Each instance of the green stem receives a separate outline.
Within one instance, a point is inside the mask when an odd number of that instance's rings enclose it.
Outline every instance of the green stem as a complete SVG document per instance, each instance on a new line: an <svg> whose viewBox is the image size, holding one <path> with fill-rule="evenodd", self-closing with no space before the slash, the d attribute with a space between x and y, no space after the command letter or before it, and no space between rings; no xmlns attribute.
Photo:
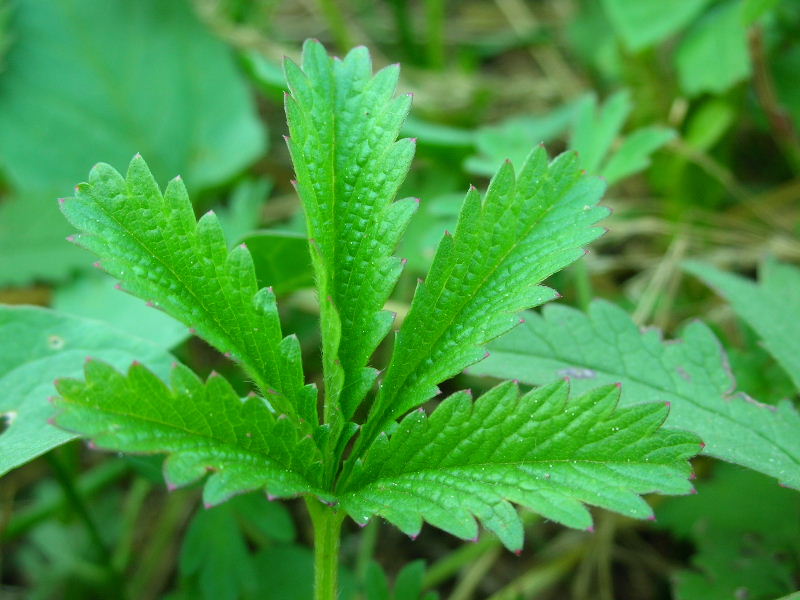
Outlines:
<svg viewBox="0 0 800 600"><path fill-rule="evenodd" d="M99 557L109 568L111 567L108 550L91 516L82 496L76 488L70 473L56 454L52 452L45 455L45 456L61 488L66 500L82 523Z"/></svg>
<svg viewBox="0 0 800 600"><path fill-rule="evenodd" d="M429 66L435 69L441 69L444 64L444 37L445 15L445 0L425 0L425 12L427 28L427 56Z"/></svg>
<svg viewBox="0 0 800 600"><path fill-rule="evenodd" d="M344 513L324 504L312 497L306 497L306 503L312 522L314 533L315 578L314 596L315 600L336 600L338 596L338 580L340 537Z"/></svg>
<svg viewBox="0 0 800 600"><path fill-rule="evenodd" d="M45 498L37 501L28 508L18 511L9 522L5 530L0 531L0 542L8 542L22 536L42 522L48 519L55 513L63 509L67 502L62 489L62 494ZM104 462L92 470L80 476L75 486L79 495L85 498L90 497L118 480L127 474L130 469L130 464L122 460L110 460Z"/></svg>
<svg viewBox="0 0 800 600"><path fill-rule="evenodd" d="M339 4L336 0L318 0L319 7L326 20L332 36L340 52L345 53L353 46L352 36L351 35Z"/></svg>

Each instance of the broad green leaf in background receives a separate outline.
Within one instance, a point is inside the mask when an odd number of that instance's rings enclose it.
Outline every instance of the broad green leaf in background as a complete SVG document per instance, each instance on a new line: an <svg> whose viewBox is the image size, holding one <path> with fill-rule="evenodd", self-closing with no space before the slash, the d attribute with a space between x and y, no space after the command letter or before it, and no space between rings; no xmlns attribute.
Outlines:
<svg viewBox="0 0 800 600"><path fill-rule="evenodd" d="M314 553L308 546L297 544L276 544L267 546L255 555L254 560L256 572L269 575L259 577L259 584L253 600L272 600L305 599L313 598L314 570ZM343 567L338 571L339 587L337 600L353 600L356 596L356 580L352 572Z"/></svg>
<svg viewBox="0 0 800 600"><path fill-rule="evenodd" d="M540 285L543 279L583 256L582 247L601 235L603 230L594 226L608 211L597 205L605 187L599 179L581 175L574 152L564 154L549 163L546 151L539 146L529 156L517 176L511 163L506 162L494 177L484 198L474 187L466 195L455 234L445 232L427 278L418 285L410 310L398 334L391 362L359 440L358 451L400 416L431 398L438 392L437 385L484 357L485 343L519 323L517 312L552 299L557 293Z"/></svg>
<svg viewBox="0 0 800 600"><path fill-rule="evenodd" d="M253 597L257 577L246 541L242 534L232 503L226 503L222 505L198 511L194 516L182 541L179 567L181 576L190 581L194 593L204 600L236 600Z"/></svg>
<svg viewBox="0 0 800 600"><path fill-rule="evenodd" d="M306 421L309 425L316 422L316 389L304 384L299 343L295 335L283 338L273 292L266 288L258 290L252 259L246 247L238 246L229 251L216 215L210 211L197 222L181 178L173 178L163 195L143 159L138 155L131 161L126 179L107 164L99 164L90 172L89 182L77 186L74 198L62 199L62 210L69 221L82 232L75 236L76 243L100 255L99 266L120 280L124 289L170 314L241 365L277 410Z"/></svg>
<svg viewBox="0 0 800 600"><path fill-rule="evenodd" d="M651 154L676 136L674 130L663 127L653 126L638 129L629 134L618 147L612 150L632 109L630 94L626 89L612 95L598 108L596 95L590 93L580 101L576 110L569 147L579 153L581 167L591 174L603 175L610 185L649 166Z"/></svg>
<svg viewBox="0 0 800 600"><path fill-rule="evenodd" d="M788 400L773 406L761 404L742 394L735 394L735 382L727 367L723 348L708 327L697 321L684 328L680 343L666 343L657 330L640 331L625 311L606 301L594 301L586 314L569 307L550 305L541 314L526 313L526 323L490 344L491 357L470 369L472 373L519 380L530 384L541 384L568 377L579 391L615 381L622 384L622 405L627 406L650 401L671 402L667 426L694 432L705 441L704 453L731 462L743 465L776 478L785 485L800 489L800 416Z"/></svg>
<svg viewBox="0 0 800 600"><path fill-rule="evenodd" d="M314 276L309 253L308 240L306 236L292 231L272 230L262 230L249 233L241 239L251 253L259 285L270 285L278 297L298 289L314 287Z"/></svg>
<svg viewBox="0 0 800 600"><path fill-rule="evenodd" d="M326 423L350 419L375 381L377 370L366 366L369 358L391 327L394 315L382 310L401 272L402 262L391 254L417 205L416 199L393 200L409 168L416 144L410 139L396 139L410 106L410 95L394 97L400 69L394 64L373 75L370 55L365 47L354 48L343 60L330 58L320 43L308 40L303 47L302 68L287 60L284 67L291 92L284 101L290 133L288 143L297 178L297 188L304 207L314 269L319 290L325 373Z"/></svg>
<svg viewBox="0 0 800 600"><path fill-rule="evenodd" d="M476 153L465 160L464 167L466 171L483 176L492 176L507 158L514 164L521 164L535 145L542 143L547 143L565 132L574 119L580 99L563 105L544 115L526 115L512 117L498 124L479 128L475 134Z"/></svg>
<svg viewBox="0 0 800 600"><path fill-rule="evenodd" d="M118 367L125 366L135 359L140 360L160 376L166 377L173 358L160 346L117 330L104 323L67 315L41 308L0 306L0 414L5 420L6 428L0 435L0 476L5 473L76 437L47 423L54 410L47 399L56 393L52 382L55 377L79 374L88 355L103 359Z"/></svg>
<svg viewBox="0 0 800 600"><path fill-rule="evenodd" d="M624 90L612 95L599 109L595 94L589 94L562 106L541 117L524 116L512 118L498 125L480 129L476 134L476 143L478 154L468 157L465 163L465 170L481 175L492 175L507 158L519 165L536 144L549 141L571 129L570 148L579 152L581 166L591 174L602 175L611 184L645 169L650 163L650 155L674 137L676 132L665 127L653 126L637 129L629 134L614 148L615 143L621 136L623 127L632 109L630 94Z"/></svg>
<svg viewBox="0 0 800 600"><path fill-rule="evenodd" d="M773 600L794 590L792 575L800 558L800 496L794 491L776 486L772 480L755 472L720 463L716 465L711 480L697 482L698 494L690 497L668 499L657 509L658 525L667 528L680 538L690 540L697 548L692 560L693 570L680 570L675 579L675 596L677 600L726 600L745 597L749 600Z"/></svg>
<svg viewBox="0 0 800 600"><path fill-rule="evenodd" d="M42 0L35 3L17 0L8 3L12 16L8 30L13 42L5 58L6 69L0 72L0 163L16 200L0 203L0 281L19 284L35 278L62 278L81 264L78 254L65 249L61 243L68 232L51 199L65 193L99 157L121 166L136 152L146 153L160 178L181 172L194 192L228 180L263 153L266 140L251 98L227 48L198 22L188 1L108 0L100 3L89 0Z"/></svg>
<svg viewBox="0 0 800 600"><path fill-rule="evenodd" d="M794 383L796 389L800 392L800 271L797 267L768 259L761 267L758 282L720 270L710 265L694 261L684 262L684 269L699 278L725 298L739 317L752 327L761 339L764 346L781 366Z"/></svg>
<svg viewBox="0 0 800 600"><path fill-rule="evenodd" d="M582 396L569 398L569 387L564 381L540 388L521 396L515 383L505 382L473 401L469 392L457 392L442 402L429 417L419 410L408 415L389 438L383 433L368 450L340 491L340 504L359 524L378 514L414 537L419 533L423 520L466 540L478 536L477 518L511 550L522 548L523 526L511 502L525 506L549 519L576 528L589 529L593 520L584 502L637 518L652 517L652 508L639 496L644 493L687 494L693 489L688 480L691 470L687 460L700 449L699 441L693 434L659 429L669 411L665 403L651 403L617 409L619 390L615 385L598 388Z"/></svg>
<svg viewBox="0 0 800 600"><path fill-rule="evenodd" d="M134 336L148 340L166 350L173 348L190 336L186 326L160 311L151 309L142 301L116 289L114 281L103 274L88 273L55 289L51 306L56 310L82 317L101 320L117 329Z"/></svg>
<svg viewBox="0 0 800 600"><path fill-rule="evenodd" d="M269 502L262 492L255 492L236 496L221 505L199 510L192 519L181 545L179 569L181 577L178 591L166 597L170 600L183 598L187 600L208 599L254 600L268 597L259 589L262 583L268 584L274 580L274 567L267 572L258 572L255 563L255 556L250 546L269 547L275 544L290 544L295 538L294 526L286 506L279 502ZM300 596L288 593L287 598Z"/></svg>
<svg viewBox="0 0 800 600"><path fill-rule="evenodd" d="M735 84L747 78L751 70L746 28L742 16L740 0L729 0L721 5L715 7L689 30L676 51L675 59L682 90L690 96L696 96L706 92L717 94L723 93Z"/></svg>
<svg viewBox="0 0 800 600"><path fill-rule="evenodd" d="M272 182L266 179L246 179L240 182L232 191L229 203L216 211L226 239L236 246L236 241L259 227L261 223L261 213L272 186Z"/></svg>
<svg viewBox="0 0 800 600"><path fill-rule="evenodd" d="M425 563L421 560L416 560L405 565L396 576L394 589L390 591L389 583L386 575L380 565L374 561L369 564L366 572L364 588L365 600L436 600L440 597L435 591L426 592L423 596L423 584L425 573Z"/></svg>
<svg viewBox="0 0 800 600"><path fill-rule="evenodd" d="M167 453L164 470L167 484L174 487L184 486L203 478L209 471L213 472L205 482L203 496L206 505L216 505L239 493L263 488L274 497L293 496L302 493L324 493L318 489L321 464L320 452L311 438L284 414L276 415L262 398L253 395L242 401L224 378L213 372L205 383L182 364L172 368L169 387L141 364L133 363L125 376L100 360L90 360L84 366L85 381L67 378L56 380L58 395L53 401L58 413L55 420L59 426L89 438L96 447L130 453Z"/></svg>
<svg viewBox="0 0 800 600"><path fill-rule="evenodd" d="M678 31L690 22L700 13L710 0L602 0L603 6L614 28L630 50L638 51L660 42Z"/></svg>

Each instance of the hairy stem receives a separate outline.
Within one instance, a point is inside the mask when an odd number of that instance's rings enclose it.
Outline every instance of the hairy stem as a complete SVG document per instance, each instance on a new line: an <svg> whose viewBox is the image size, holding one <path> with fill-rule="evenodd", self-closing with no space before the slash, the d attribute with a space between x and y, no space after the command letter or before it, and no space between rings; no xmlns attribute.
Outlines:
<svg viewBox="0 0 800 600"><path fill-rule="evenodd" d="M344 517L344 513L324 504L312 497L306 497L306 503L312 522L314 533L314 567L315 575L314 596L315 600L335 600L338 596L338 584L339 554L341 527Z"/></svg>

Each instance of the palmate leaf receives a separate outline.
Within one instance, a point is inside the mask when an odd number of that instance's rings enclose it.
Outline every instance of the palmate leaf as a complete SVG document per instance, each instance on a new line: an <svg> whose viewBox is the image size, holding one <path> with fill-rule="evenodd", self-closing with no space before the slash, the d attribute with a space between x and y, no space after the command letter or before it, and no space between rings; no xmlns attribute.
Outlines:
<svg viewBox="0 0 800 600"><path fill-rule="evenodd" d="M779 479L782 484L800 489L800 415L788 400L774 406L761 404L744 395L735 393L736 384L728 368L725 354L719 342L709 328L700 322L692 322L682 333L680 342L665 342L657 330L640 331L625 311L608 302L594 301L587 315L573 308L551 305L540 314L526 313L526 324L490 344L491 355L487 360L471 368L469 372L505 378L515 378L527 383L541 384L569 376L575 388L581 390L611 382L622 382L622 406L651 401L671 402L667 425L696 433L705 443L704 453L745 466Z"/></svg>
<svg viewBox="0 0 800 600"><path fill-rule="evenodd" d="M764 346L790 377L796 388L800 392L800 268L770 260L760 267L758 283L699 262L688 261L683 265L687 271L698 277L728 300L736 314L755 330L761 339Z"/></svg>
<svg viewBox="0 0 800 600"><path fill-rule="evenodd" d="M393 356L372 411L364 427L356 453L394 420L436 394L438 384L484 357L482 345L520 322L517 312L555 298L556 292L540 285L541 281L583 255L582 247L600 235L603 230L592 226L606 214L606 209L596 206L605 188L601 180L580 174L574 154L564 154L548 164L546 151L540 147L532 152L516 177L510 161L504 164L493 179L484 199L473 187L467 194L454 235L446 232L440 243L427 279L418 285L410 310L398 334Z"/></svg>
<svg viewBox="0 0 800 600"><path fill-rule="evenodd" d="M563 381L520 395L516 385L507 381L473 401L468 392L459 392L446 399L429 417L419 410L408 415L390 437L382 433L356 466L339 495L342 507L360 524L375 514L382 516L410 535L418 534L423 520L465 539L477 537L476 518L514 551L522 547L523 531L519 517L510 502L525 506L552 520L577 528L589 528L593 520L583 503L599 506L636 518L652 517L652 510L639 494L657 491L669 494L691 493L689 457L697 453L700 441L693 434L659 429L669 410L664 403L650 403L622 409L616 407L620 392L617 386L606 386L569 400L569 385Z"/></svg>
<svg viewBox="0 0 800 600"><path fill-rule="evenodd" d="M302 69L288 60L284 66L291 93L284 99L290 134L288 143L296 173L298 191L304 205L320 299L326 386L326 422L334 412L340 408L345 419L350 419L375 380L377 372L365 364L392 325L393 315L382 310L402 268L401 260L390 255L418 203L413 199L392 202L408 170L415 149L413 139L395 141L410 105L410 95L394 97L399 71L395 64L373 75L369 52L363 47L354 49L342 60L330 58L320 43L308 40L303 49Z"/></svg>
<svg viewBox="0 0 800 600"><path fill-rule="evenodd" d="M120 280L125 290L149 302L186 324L218 349L240 363L277 410L310 423L316 423L316 390L304 384L299 342L294 335L283 338L274 295L270 289L258 290L252 259L246 247L238 246L229 252L218 220L212 212L206 213L197 223L181 177L172 179L163 195L143 160L138 154L130 163L126 179L107 164L98 164L91 171L89 181L76 187L74 198L62 199L61 208L68 220L83 233L74 236L75 242L101 256L99 266Z"/></svg>
<svg viewBox="0 0 800 600"><path fill-rule="evenodd" d="M166 481L173 487L185 486L212 472L204 486L204 500L207 505L215 505L241 492L264 488L271 496L282 497L305 493L325 494L319 488L321 458L317 447L310 436L305 435L292 420L271 411L264 399L253 395L242 401L223 377L213 373L204 383L188 368L177 364L173 367L169 387L141 364L133 363L125 376L100 360L87 360L84 369L85 381L63 378L55 383L60 396L52 400L59 412L55 420L57 425L91 439L94 445L101 448L132 453L168 453L164 468Z"/></svg>

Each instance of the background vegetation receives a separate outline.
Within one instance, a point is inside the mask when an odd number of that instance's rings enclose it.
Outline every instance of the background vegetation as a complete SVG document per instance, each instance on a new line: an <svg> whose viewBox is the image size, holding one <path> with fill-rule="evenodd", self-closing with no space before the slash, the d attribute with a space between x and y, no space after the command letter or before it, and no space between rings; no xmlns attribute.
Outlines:
<svg viewBox="0 0 800 600"><path fill-rule="evenodd" d="M114 290L112 280L92 271L90 255L63 242L71 231L55 203L100 160L121 169L140 151L162 183L179 172L188 184L198 214L215 207L230 239L246 240L257 262L258 277L281 295L285 330L298 332L310 365L318 358L317 312L290 163L284 143L282 56L297 58L302 40L314 36L342 55L352 45L367 44L378 66L402 62L400 91L414 91L414 105L403 135L419 139L417 156L405 189L423 200L398 253L410 262L392 302L402 318L417 278L424 275L443 229L452 228L467 185L486 186L488 177L507 156L518 161L542 141L551 153L577 149L584 168L609 180L607 233L585 258L550 282L570 305L585 309L596 296L623 307L638 325L656 325L672 338L690 318L703 318L723 342L740 389L768 404L796 396L790 375L761 346L752 321L769 308L766 300L753 300L755 316L725 303L703 281L725 290L726 278L708 265L752 279L765 259L796 264L800 256L800 4L792 0L418 0L136 0L8 0L0 2L0 303L41 305L108 324L147 340L153 353L170 351L202 375L217 369L245 391L248 385L228 362L167 317ZM158 458L115 457L96 453L73 441L18 469L11 456L30 428L10 405L13 394L49 395L48 389L23 389L7 375L27 347L5 329L0 341L0 413L5 415L0 447L0 573L0 598L310 598L311 555L302 504L276 504L252 493L209 511L199 507L199 489L166 492ZM702 457L696 461L698 496L653 500L658 520L648 525L598 511L595 533L569 531L529 515L526 547L520 558L504 551L491 535L467 545L428 527L415 542L376 522L361 531L348 520L343 545L343 597L408 600L434 590L443 598L775 599L800 588L800 495L759 474ZM795 327L800 297L780 288L762 290ZM488 389L487 379L465 374L457 386Z"/></svg>

